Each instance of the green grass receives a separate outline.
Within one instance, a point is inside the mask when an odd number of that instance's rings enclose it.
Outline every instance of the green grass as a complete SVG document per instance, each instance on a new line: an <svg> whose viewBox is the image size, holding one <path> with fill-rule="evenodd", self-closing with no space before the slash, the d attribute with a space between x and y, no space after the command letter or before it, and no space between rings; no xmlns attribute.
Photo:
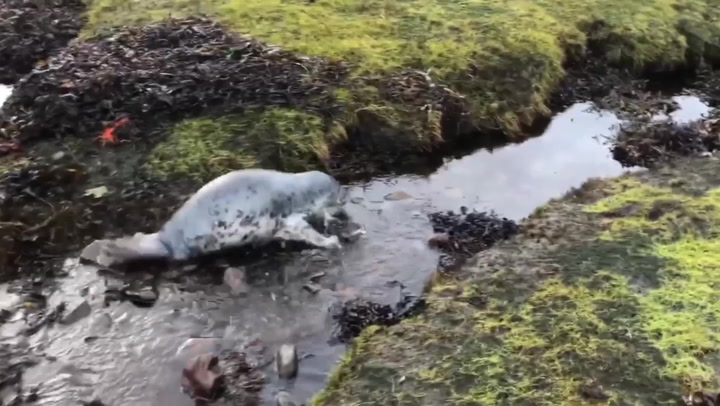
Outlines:
<svg viewBox="0 0 720 406"><path fill-rule="evenodd" d="M529 123L537 116L550 113L545 101L564 74L562 64L568 53L581 53L590 39L602 45L609 60L637 68L648 66L672 67L684 63L689 51L717 58L720 35L720 0L668 0L628 1L618 0L540 1L518 0L319 0L312 4L299 0L209 0L161 0L146 2L123 0L93 0L90 5L86 36L111 25L144 23L170 15L179 16L202 12L214 15L234 29L300 53L345 61L351 64L356 77L384 75L406 68L421 70L463 95L475 124L486 127L497 127L518 134L523 123ZM357 104L395 108L389 100L361 98ZM591 28L597 20L605 23Z"/></svg>
<svg viewBox="0 0 720 406"><path fill-rule="evenodd" d="M720 324L720 185L718 161L693 159L672 168L620 177L586 187L582 199L570 196L549 203L524 222L522 235L483 254L453 277L442 280L428 293L429 311L393 327L366 331L336 370L326 390L314 397L313 406L377 404L408 405L598 405L587 393L602 393L601 405L677 405L681 394L696 390L717 391L720 387ZM556 234L554 245L540 244L535 233ZM377 370L392 371L380 375Z"/></svg>

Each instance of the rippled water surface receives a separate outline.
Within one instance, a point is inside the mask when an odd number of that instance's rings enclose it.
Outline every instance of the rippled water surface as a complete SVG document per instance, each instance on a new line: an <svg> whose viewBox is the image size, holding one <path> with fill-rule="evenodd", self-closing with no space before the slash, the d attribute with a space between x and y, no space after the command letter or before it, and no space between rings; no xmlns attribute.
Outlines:
<svg viewBox="0 0 720 406"><path fill-rule="evenodd" d="M481 210L494 210L504 216L519 220L541 204L592 177L618 175L624 170L612 159L604 138L612 135L619 120L612 113L592 111L589 104L577 104L556 117L542 136L491 151L481 150L460 159L450 160L430 177L407 176L384 179L353 187L348 208L355 221L364 224L368 234L356 243L346 245L340 253L307 252L271 257L244 266L248 291L234 294L217 271L203 268L178 270L157 278L139 268L133 278L145 278L159 289L159 300L153 308L140 308L126 302L103 307L101 297L107 285L118 284L123 275L99 275L97 269L68 260L69 277L59 280L59 290L51 296L51 302L69 301L71 308L86 299L93 310L90 315L74 323L40 331L29 342L51 357L26 373L25 384L40 386L38 405L76 405L78 400L97 396L112 406L193 405L179 390L181 370L186 360L201 349L178 349L192 337L213 337L222 339L217 346L238 348L258 338L272 352L283 342L295 343L302 354L313 354L301 362L299 377L286 388L301 402L320 389L345 348L327 345L331 323L326 309L332 301L357 295L390 303L398 299L398 288L387 285L396 279L418 293L437 261L437 255L424 244L432 232L426 213L436 210L458 209L462 205ZM324 290L314 295L302 289L311 276L320 272L327 274L320 280ZM269 405L275 391L284 386L268 368L269 382L263 394ZM0 329L0 335L13 336L18 323L8 323ZM393 192L405 192L410 198L391 202L384 197Z"/></svg>

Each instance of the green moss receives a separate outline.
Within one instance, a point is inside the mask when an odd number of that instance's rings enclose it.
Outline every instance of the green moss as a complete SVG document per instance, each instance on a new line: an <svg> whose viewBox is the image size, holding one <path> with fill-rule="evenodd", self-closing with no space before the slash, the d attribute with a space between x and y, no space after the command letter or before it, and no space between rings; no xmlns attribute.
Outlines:
<svg viewBox="0 0 720 406"><path fill-rule="evenodd" d="M163 176L181 175L204 181L211 179L233 169L260 167L295 172L321 167L328 158L328 142L337 142L337 137L341 137L342 133L334 132L337 127L326 125L323 119L317 116L290 109L274 108L259 112L249 112L242 115L223 117L211 117L186 120L176 125L168 139L156 146L150 154L146 165L153 173Z"/></svg>
<svg viewBox="0 0 720 406"><path fill-rule="evenodd" d="M617 192L614 196L601 200L586 210L597 212L604 212L628 203L636 204L638 208L633 215L614 220L603 237L608 240L620 240L630 232L641 232L654 240L653 253L669 264L658 268L657 277L661 284L641 297L646 332L657 348L661 350L668 363L664 373L677 379L688 389L699 389L705 385L717 386L720 382L716 377L716 362L712 354L720 347L720 330L717 324L720 312L716 290L720 287L720 257L716 253L720 243L719 234L720 228L720 188L709 187L701 194L692 186L693 195L672 188L625 180L616 184Z"/></svg>
<svg viewBox="0 0 720 406"><path fill-rule="evenodd" d="M546 100L564 73L561 65L570 51L574 55L584 50L589 40L603 50L609 60L638 68L649 65L671 67L684 63L688 54L714 56L720 36L719 0L652 0L641 2L629 2L621 0L540 1L518 0L472 0L462 1L418 0L395 1L381 0L321 0L311 3L293 0L164 0L149 2L122 0L92 0L87 31L91 33L110 25L145 22L169 15L183 15L204 12L216 15L232 28L301 53L346 61L352 66L356 77L384 75L405 68L422 70L465 96L474 124L489 127L499 126L510 132L519 132L520 125L549 112ZM365 104L386 104L370 98Z"/></svg>

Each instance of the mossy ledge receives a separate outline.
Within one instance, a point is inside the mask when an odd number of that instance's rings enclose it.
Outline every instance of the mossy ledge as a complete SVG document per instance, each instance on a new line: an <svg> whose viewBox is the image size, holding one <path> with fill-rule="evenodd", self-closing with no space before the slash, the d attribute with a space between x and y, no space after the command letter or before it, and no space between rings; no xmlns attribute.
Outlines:
<svg viewBox="0 0 720 406"><path fill-rule="evenodd" d="M391 156L410 151L423 153L462 135L501 132L511 138L522 138L529 125L552 114L548 102L564 76L567 60L584 60L589 49L607 61L639 72L645 69L670 71L703 61L720 62L720 0L654 0L630 3L618 0L547 1L509 0L473 0L454 2L435 0L388 1L384 0L319 0L312 2L297 0L163 0L148 2L121 0L91 0L87 12L88 22L82 37L89 38L112 26L145 24L162 18L204 14L218 19L229 28L298 53L347 63L351 71L350 78L334 90L334 96L346 111L333 119L348 129L353 147L367 146Z"/></svg>
<svg viewBox="0 0 720 406"><path fill-rule="evenodd" d="M329 144L342 141L346 137L341 127L328 123L319 116L294 109L275 107L260 111L252 111L236 115L185 120L175 125L168 139L156 146L150 154L146 166L151 172L162 177L181 175L204 183L231 170L259 167L295 172L327 166L329 155Z"/></svg>
<svg viewBox="0 0 720 406"><path fill-rule="evenodd" d="M675 162L673 166L606 180L593 180L562 198L550 202L523 221L519 237L481 253L459 273L436 280L428 294L428 312L391 327L365 330L330 378L328 388L314 397L313 406L374 404L393 405L578 405L593 404L628 405L677 405L682 394L695 390L720 390L719 365L720 351L720 255L720 160L695 158Z"/></svg>

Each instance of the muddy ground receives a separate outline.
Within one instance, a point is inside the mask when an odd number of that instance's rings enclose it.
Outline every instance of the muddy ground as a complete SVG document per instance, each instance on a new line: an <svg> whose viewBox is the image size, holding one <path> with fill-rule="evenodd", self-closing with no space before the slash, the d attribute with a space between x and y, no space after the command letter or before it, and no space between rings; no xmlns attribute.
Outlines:
<svg viewBox="0 0 720 406"><path fill-rule="evenodd" d="M146 164L153 148L166 137L178 121L201 114L232 114L270 105L307 114L318 135L298 141L298 149L311 141L322 153L300 158L347 181L390 171L433 172L446 154L481 146L467 134L430 152L408 160L366 149L361 128L339 130L332 118L343 109L333 90L347 80L345 66L314 58L305 58L249 39L232 37L211 21L188 19L137 29L120 29L90 44L81 42L64 46L78 32L79 3L55 4L46 10L63 10L51 21L50 32L22 38L14 26L11 46L1 50L25 48L32 51L5 60L0 80L15 83L17 89L3 110L0 149L0 282L11 282L15 290L23 293L31 313L31 330L58 317L58 307L48 307L43 298L56 276L62 276L62 262L94 239L156 230L205 179L189 176L169 176ZM614 157L626 166L662 167L678 157L708 155L718 147L718 122L714 117L680 128L652 121L653 115L669 113L675 108L662 84L682 80L687 88L715 106L720 104L720 76L708 69L694 76L680 73L650 80L621 69L608 67L602 60L591 56L585 62L569 61L568 74L550 103L557 112L577 101L591 101L630 120L612 145ZM263 143L250 146L254 154L249 160L262 166L283 168L276 147ZM38 8L25 10L6 2L4 24L32 17ZM0 372L0 386L12 383L17 371L22 369L28 356L18 353L9 370ZM217 72L227 71L244 72L243 80L231 82ZM497 144L509 141L499 134L488 134L484 144ZM158 72L160 63L178 67L174 76ZM352 384L339 379L331 390L352 388ZM472 246L467 257L491 245ZM39 63L37 71L27 75L29 65ZM168 60L170 46L177 48ZM43 62L51 54L60 56ZM444 296L432 296L437 303ZM339 136L342 142L329 143ZM199 69L197 61L207 62Z"/></svg>

